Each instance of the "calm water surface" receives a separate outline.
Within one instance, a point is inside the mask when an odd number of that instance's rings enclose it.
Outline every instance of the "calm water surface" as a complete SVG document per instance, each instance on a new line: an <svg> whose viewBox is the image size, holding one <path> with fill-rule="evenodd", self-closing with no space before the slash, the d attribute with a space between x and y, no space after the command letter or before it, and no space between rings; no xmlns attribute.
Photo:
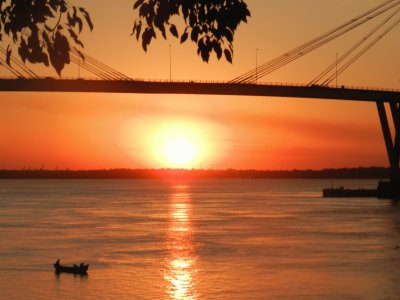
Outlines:
<svg viewBox="0 0 400 300"><path fill-rule="evenodd" d="M212 180L178 181L125 180L16 181L0 181L0 299L273 299L400 299L400 204L389 200L365 199L321 199L321 189L330 185L330 181L292 180ZM84 262L90 263L89 276L83 277L67 274L55 275L52 265L58 257L64 265ZM335 181L337 185L372 187L376 185L376 181Z"/></svg>

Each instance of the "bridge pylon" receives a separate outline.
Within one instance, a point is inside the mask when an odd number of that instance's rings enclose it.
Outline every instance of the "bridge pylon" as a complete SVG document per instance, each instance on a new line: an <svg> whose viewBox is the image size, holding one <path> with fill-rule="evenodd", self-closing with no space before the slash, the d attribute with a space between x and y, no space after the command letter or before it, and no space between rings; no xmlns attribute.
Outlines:
<svg viewBox="0 0 400 300"><path fill-rule="evenodd" d="M393 198L400 199L400 168L399 164L400 160L400 103L397 101L386 101L389 104L393 123L394 134L392 135L388 119L388 116L385 105L385 101L380 101L376 101L377 107L384 138L388 157L390 165L390 181L388 182L380 181L378 188L378 196L381 198Z"/></svg>

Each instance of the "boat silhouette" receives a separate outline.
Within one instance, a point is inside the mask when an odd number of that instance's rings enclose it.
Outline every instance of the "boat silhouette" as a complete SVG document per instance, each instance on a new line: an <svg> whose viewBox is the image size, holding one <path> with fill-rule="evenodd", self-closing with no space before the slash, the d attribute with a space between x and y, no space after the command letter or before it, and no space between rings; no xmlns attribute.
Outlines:
<svg viewBox="0 0 400 300"><path fill-rule="evenodd" d="M62 266L59 261L61 261L58 259L54 265L55 269L55 271L57 274L64 273L76 274L83 275L87 275L87 271L89 267L89 264L87 264L81 263L79 266L74 264L73 266Z"/></svg>

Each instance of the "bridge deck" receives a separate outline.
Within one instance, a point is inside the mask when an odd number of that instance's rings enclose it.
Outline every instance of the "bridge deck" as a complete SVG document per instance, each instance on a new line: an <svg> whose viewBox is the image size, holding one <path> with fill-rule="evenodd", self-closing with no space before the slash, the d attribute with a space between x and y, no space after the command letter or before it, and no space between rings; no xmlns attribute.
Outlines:
<svg viewBox="0 0 400 300"><path fill-rule="evenodd" d="M78 79L70 80L42 79L0 79L0 91L29 92L85 92L108 93L131 93L154 94L188 94L213 95L265 96L278 97L331 99L340 100L367 101L400 102L400 91L373 90L345 88L339 88L312 86L299 86L283 85L253 84L213 83L185 82L160 82L127 80L123 81L88 80Z"/></svg>

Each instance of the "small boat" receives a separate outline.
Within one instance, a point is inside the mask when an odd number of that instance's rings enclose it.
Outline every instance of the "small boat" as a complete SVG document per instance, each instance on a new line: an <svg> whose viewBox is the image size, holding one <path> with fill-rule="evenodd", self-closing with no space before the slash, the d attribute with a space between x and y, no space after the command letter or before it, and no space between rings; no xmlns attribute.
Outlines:
<svg viewBox="0 0 400 300"><path fill-rule="evenodd" d="M54 265L55 269L55 272L58 274L63 273L67 273L83 275L87 275L87 271L90 265L82 263L79 266L75 265L71 266L64 266L60 265L59 260L59 258Z"/></svg>

